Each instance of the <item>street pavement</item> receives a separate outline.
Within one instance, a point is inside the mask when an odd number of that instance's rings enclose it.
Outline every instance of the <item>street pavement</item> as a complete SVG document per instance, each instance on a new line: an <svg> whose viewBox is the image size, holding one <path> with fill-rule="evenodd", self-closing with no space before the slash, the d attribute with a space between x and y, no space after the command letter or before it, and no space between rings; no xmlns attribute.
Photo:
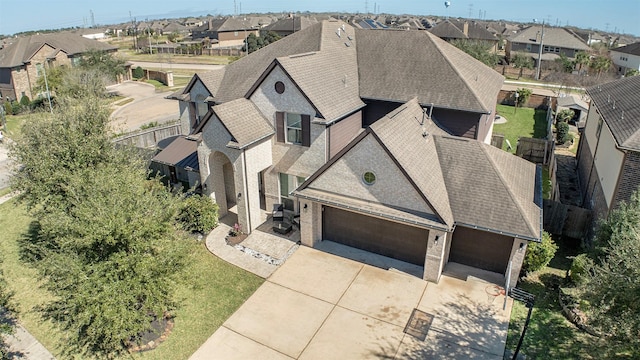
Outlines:
<svg viewBox="0 0 640 360"><path fill-rule="evenodd" d="M161 124L166 122L179 120L179 106L177 101L164 98L172 93L170 92L157 92L154 86L145 83L132 81L125 82L107 87L107 90L120 96L134 100L121 106L113 105L115 109L111 115L111 123L112 129L116 132L129 132L139 129L142 125L154 122Z"/></svg>

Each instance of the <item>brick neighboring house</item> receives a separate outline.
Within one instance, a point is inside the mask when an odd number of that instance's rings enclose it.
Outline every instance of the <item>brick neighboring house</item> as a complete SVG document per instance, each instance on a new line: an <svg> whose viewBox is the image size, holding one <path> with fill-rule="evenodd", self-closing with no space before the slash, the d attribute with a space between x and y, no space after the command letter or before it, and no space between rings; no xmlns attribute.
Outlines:
<svg viewBox="0 0 640 360"><path fill-rule="evenodd" d="M578 170L583 198L583 206L594 210L594 220L608 217L609 213L622 201L628 201L631 195L640 185L640 76L633 76L590 88L586 91L592 99L587 118L586 125L580 140L578 152Z"/></svg>
<svg viewBox="0 0 640 360"><path fill-rule="evenodd" d="M259 35L259 29L253 28L250 19L238 18L222 18L216 19L210 18L200 26L192 30L192 39L195 40L209 38L212 42L212 48L240 47L244 44L245 38L252 33L257 36Z"/></svg>
<svg viewBox="0 0 640 360"><path fill-rule="evenodd" d="M312 245L323 233L321 224L310 225L304 209L327 205L318 199L306 204L293 192L333 159L345 160L344 149L376 126L378 120L402 113L409 120L423 124L417 129L420 140L432 133L443 134L442 147L460 145L460 149L435 153L433 147L425 147L404 136L397 140L419 163L418 169L409 164L395 170L394 178L385 179L389 193L378 199L384 208L409 219L424 218L412 225L405 219L374 216L366 221L388 221L411 237L405 255L417 243L421 250L438 237L442 251L436 265L419 254L407 259L403 255L387 254L425 266L425 279L437 281L445 263L450 259L504 274L508 260L514 261L512 269L517 275L527 242L540 240L540 206L535 204L535 191L540 188L535 166L484 144L491 136L497 96L504 77L427 31L358 30L340 21L323 21L277 41L219 70L196 74L183 90L169 96L179 101L183 132L201 137L197 149L203 193L218 202L220 217L236 206L239 223L246 234L254 231L264 220L264 212L276 204L283 204L287 214L301 214L301 230L305 244ZM451 208L453 201L462 208L475 209L475 216L494 219L518 219L502 227L461 215L453 217ZM361 191L362 198L353 200L361 207L339 208L333 215L341 216L345 210L358 219L368 211L372 198ZM375 151L362 164L375 164L382 160ZM424 197L411 190L411 181L420 182ZM451 170L446 186L443 177L431 179L435 174ZM494 186L501 200L491 201L495 193L486 189ZM410 172L410 178L397 177L403 171ZM396 197L393 185L403 185ZM345 172L344 176L352 178L361 174ZM359 163L346 163L355 170ZM473 182L478 175L484 180ZM377 251L373 245L366 250ZM472 192L479 197L466 196Z"/></svg>
<svg viewBox="0 0 640 360"><path fill-rule="evenodd" d="M561 54L565 56L570 60L574 60L577 53L581 51L589 52L592 49L580 39L562 28L550 27L544 26L544 37L542 41L543 50L542 55L543 66L546 61L552 62L560 58ZM519 53L533 58L537 65L538 60L542 30L542 26L531 26L526 28L514 35L507 38L507 43L505 49L507 59L512 59Z"/></svg>
<svg viewBox="0 0 640 360"><path fill-rule="evenodd" d="M610 55L613 62L617 69L618 73L623 75L629 70L633 70L640 71L640 41L632 44L610 50Z"/></svg>
<svg viewBox="0 0 640 360"><path fill-rule="evenodd" d="M473 40L486 42L492 45L491 51L497 52L499 39L482 24L474 21L470 22L451 19L442 21L437 24L428 31L448 42L455 40Z"/></svg>
<svg viewBox="0 0 640 360"><path fill-rule="evenodd" d="M102 50L113 53L118 52L116 47L94 40L85 38L78 34L62 33L51 33L18 38L11 44L0 50L0 91L2 99L20 100L24 95L32 100L38 95L33 91L37 80L47 68L55 66L75 66L85 52L93 49Z"/></svg>

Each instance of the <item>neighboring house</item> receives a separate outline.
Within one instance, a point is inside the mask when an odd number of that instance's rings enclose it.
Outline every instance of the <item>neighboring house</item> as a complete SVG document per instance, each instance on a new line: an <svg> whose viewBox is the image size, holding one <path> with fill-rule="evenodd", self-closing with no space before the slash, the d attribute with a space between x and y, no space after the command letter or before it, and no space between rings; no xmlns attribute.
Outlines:
<svg viewBox="0 0 640 360"><path fill-rule="evenodd" d="M586 91L592 99L585 128L580 139L578 154L578 170L583 198L583 206L594 210L594 220L608 217L611 211L622 201L628 201L631 195L640 185L640 105L640 76L633 76L590 88Z"/></svg>
<svg viewBox="0 0 640 360"><path fill-rule="evenodd" d="M557 107L556 112L558 112L567 109L574 111L574 116L572 121L576 123L576 126L580 129L584 127L586 122L589 106L586 102L572 95L557 98Z"/></svg>
<svg viewBox="0 0 640 360"><path fill-rule="evenodd" d="M626 46L620 47L610 50L610 55L613 62L616 67L619 74L625 74L629 70L633 70L640 71L640 41Z"/></svg>
<svg viewBox="0 0 640 360"><path fill-rule="evenodd" d="M262 28L260 32L274 32L281 37L285 37L308 27L318 22L315 19L305 16L294 16L292 17L284 18Z"/></svg>
<svg viewBox="0 0 640 360"><path fill-rule="evenodd" d="M493 53L497 51L498 43L499 39L495 36L493 32L489 31L485 25L474 21L470 22L466 21L454 20L445 20L440 22L430 29L428 31L444 40L449 42L453 40L472 40L486 42L491 44Z"/></svg>
<svg viewBox="0 0 640 360"><path fill-rule="evenodd" d="M175 33L183 35L188 34L190 31L188 27L179 23L176 21L170 21L162 30L163 35L164 34L170 34Z"/></svg>
<svg viewBox="0 0 640 360"><path fill-rule="evenodd" d="M592 49L580 39L562 28L551 27L545 26L544 29L540 26L531 26L524 29L518 33L508 38L505 50L507 59L511 60L519 53L533 58L537 65L541 40L543 49L542 56L543 65L547 60L553 62L562 55L566 56L570 60L574 60L578 52L583 51L588 52ZM541 36L544 30L544 36Z"/></svg>
<svg viewBox="0 0 640 360"><path fill-rule="evenodd" d="M511 261L511 287L516 283L528 241L540 241L542 231L541 216L542 212L541 171L536 165L482 142L450 136L427 118L423 118L423 110L417 100L413 99L376 122L362 132L339 153L306 180L293 194L300 200L301 215L300 222L302 244L314 247L319 241L328 240L380 254L424 267L423 279L438 282L446 262L451 261L505 275Z"/></svg>
<svg viewBox="0 0 640 360"><path fill-rule="evenodd" d="M374 19L367 18L363 19L358 18L354 18L351 22L352 25L357 28L364 29L386 29L389 27L384 24Z"/></svg>
<svg viewBox="0 0 640 360"><path fill-rule="evenodd" d="M48 67L59 66L74 66L87 51L94 49L116 53L118 48L98 41L85 38L78 34L64 33L52 33L18 38L0 51L0 91L2 99L20 100L24 95L33 100L37 95L34 90L38 77L42 76Z"/></svg>
<svg viewBox="0 0 640 360"><path fill-rule="evenodd" d="M220 18L216 19L210 18L203 25L192 30L192 39L195 40L209 38L212 42L212 47L215 48L241 47L244 43L247 36L253 33L254 35L259 36L259 29L253 28L249 20L242 18Z"/></svg>
<svg viewBox="0 0 640 360"><path fill-rule="evenodd" d="M425 137L433 133L464 136L468 139L447 136L442 145L461 144L459 153L423 153L424 147L408 140L402 145L416 157L432 164L434 171L444 171L460 161L465 161L447 180L455 179L460 186L429 180L431 173L411 170L411 181L426 181L435 187L425 190L447 203L437 205L437 215L421 221L418 227L423 229L425 220L440 231L443 247L450 241L454 223L469 227L468 237L480 239L474 246L494 248L499 244L497 260L490 265L463 259L486 257L480 250L469 250L464 240L457 241L463 248L457 260L505 274L505 259L513 259L514 238L534 240L539 239L539 209L535 219L521 217L523 209L532 209L529 204L519 210L498 200L493 204L485 184L492 183L505 196L519 197L520 191L526 192L527 199L534 196L535 166L483 144L490 141L497 97L503 82L503 77L463 52L433 35L423 31L369 30L355 29L340 21L323 21L284 38L220 69L195 75L185 89L169 96L179 101L183 133L200 135L198 154L203 193L213 198L219 206L220 216L224 216L232 206L237 206L238 222L245 233L251 232L264 221L263 214L275 204L282 204L289 214L299 214L305 207L292 193L328 162L343 155L345 147L390 113L410 105L412 120L424 124ZM491 217L485 209L495 204L495 212L510 211L524 221L516 227L511 223L503 228L464 217L455 218L449 203L454 200L471 209L479 210L475 215ZM472 206L479 198L463 199L476 182L487 203ZM376 152L363 164L374 164L381 160ZM487 234L502 230L504 237L475 232L482 227ZM469 162L478 162L489 167L476 167ZM465 174L467 168L483 172ZM430 272L428 278L437 282L437 276ZM519 267L519 260L514 259L514 269ZM512 219L498 214L496 218Z"/></svg>

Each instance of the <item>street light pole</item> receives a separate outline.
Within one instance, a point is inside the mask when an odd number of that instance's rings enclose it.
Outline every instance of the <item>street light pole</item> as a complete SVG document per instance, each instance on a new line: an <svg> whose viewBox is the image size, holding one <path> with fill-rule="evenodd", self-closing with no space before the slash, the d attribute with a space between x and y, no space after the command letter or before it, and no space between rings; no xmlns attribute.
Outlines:
<svg viewBox="0 0 640 360"><path fill-rule="evenodd" d="M542 22L542 26L540 39L538 57L538 61L536 75L536 80L540 80L541 66L542 57L543 49L544 28L544 19ZM536 21L535 19L534 22Z"/></svg>

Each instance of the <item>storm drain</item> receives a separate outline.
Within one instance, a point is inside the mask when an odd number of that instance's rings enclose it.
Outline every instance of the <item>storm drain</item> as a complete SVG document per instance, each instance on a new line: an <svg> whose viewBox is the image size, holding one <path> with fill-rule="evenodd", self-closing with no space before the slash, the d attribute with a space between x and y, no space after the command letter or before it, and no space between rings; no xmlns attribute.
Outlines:
<svg viewBox="0 0 640 360"><path fill-rule="evenodd" d="M432 324L434 317L434 315L421 311L417 309L414 309L408 322L404 329L404 333L411 335L423 341L426 339L429 330Z"/></svg>

